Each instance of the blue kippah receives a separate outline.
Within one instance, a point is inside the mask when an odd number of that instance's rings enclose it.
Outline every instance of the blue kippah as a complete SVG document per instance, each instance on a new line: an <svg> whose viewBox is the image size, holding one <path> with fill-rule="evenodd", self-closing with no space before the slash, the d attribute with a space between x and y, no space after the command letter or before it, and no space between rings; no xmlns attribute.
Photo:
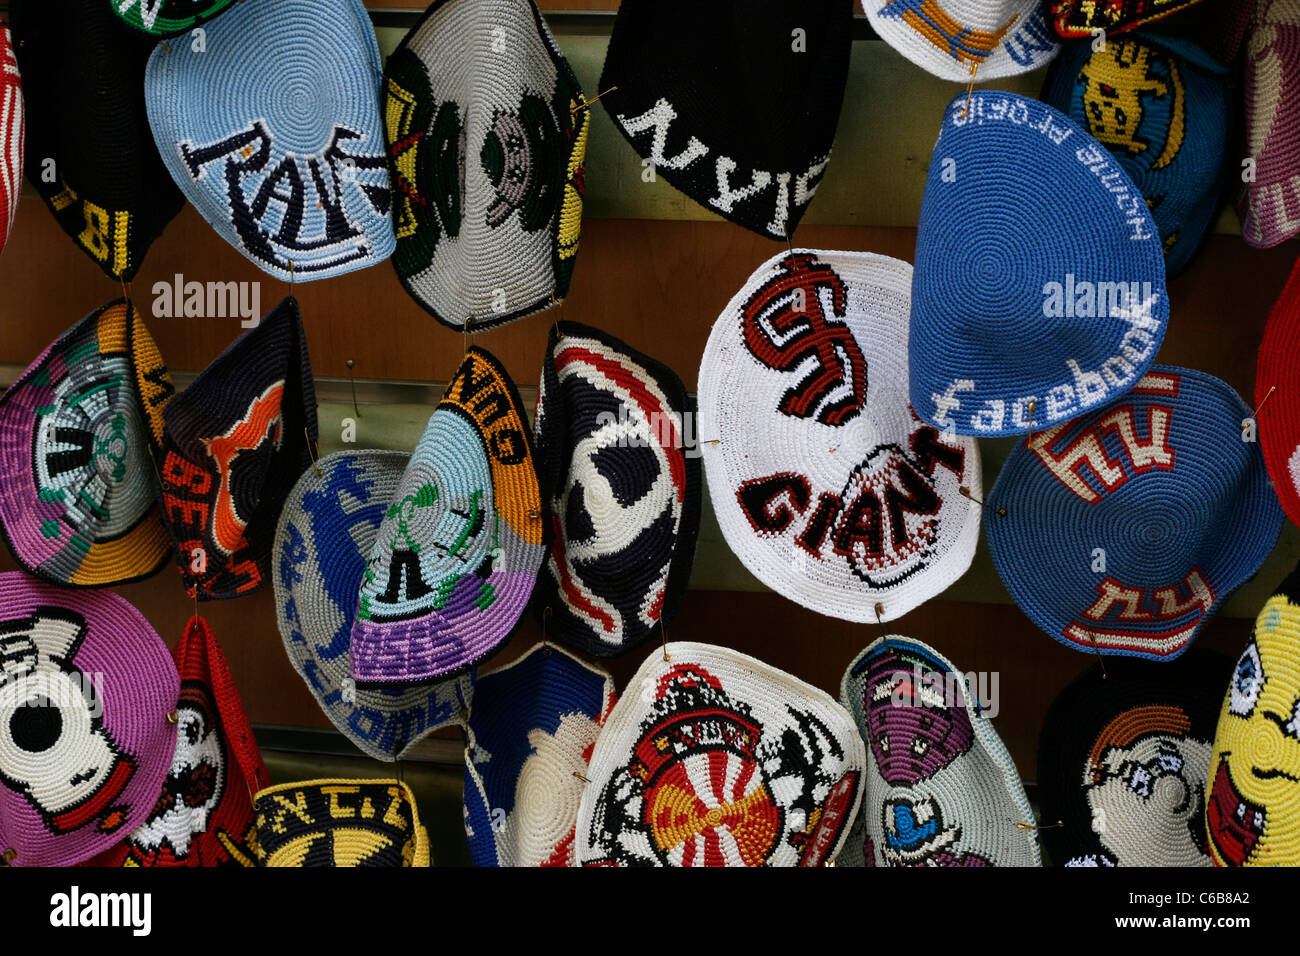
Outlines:
<svg viewBox="0 0 1300 956"><path fill-rule="evenodd" d="M1139 34L1113 38L1099 51L1087 42L1068 46L1044 86L1043 100L1071 116L1106 146L1143 193L1163 241L1169 274L1177 274L1187 266L1213 223L1220 205L1232 98L1225 79L1226 69L1193 44L1173 37L1149 38Z"/></svg>
<svg viewBox="0 0 1300 956"><path fill-rule="evenodd" d="M1167 660L1180 655L1228 596L1255 573L1275 545L1284 517L1270 484L1259 446L1241 426L1252 411L1230 386L1205 372L1155 365L1125 397L1076 420L1040 432L1015 446L988 496L987 541L995 565L1013 599L1034 622L1057 641L1082 652Z"/></svg>
<svg viewBox="0 0 1300 956"><path fill-rule="evenodd" d="M1116 398L1134 386L1153 361L1164 336L1169 314L1161 240L1141 193L1106 148L1065 115L1035 100L1000 91L981 91L957 96L949 106L930 163L917 236L909 345L911 403L920 417L937 427L980 436L1019 434L1070 419Z"/></svg>

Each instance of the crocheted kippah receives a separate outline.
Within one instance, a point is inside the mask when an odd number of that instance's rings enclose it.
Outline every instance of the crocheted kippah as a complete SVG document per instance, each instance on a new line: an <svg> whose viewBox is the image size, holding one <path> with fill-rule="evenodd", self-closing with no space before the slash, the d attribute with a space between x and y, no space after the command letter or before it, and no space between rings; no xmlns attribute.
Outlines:
<svg viewBox="0 0 1300 956"><path fill-rule="evenodd" d="M1211 866L1204 821L1207 776L1222 687L1232 666L1230 659L1195 647L1175 662L1153 662L1129 658L1112 661L1104 671L1095 663L1061 692L1049 709L1040 732L1037 779L1042 821L1052 825L1040 832L1053 862L1066 866Z"/></svg>
<svg viewBox="0 0 1300 956"><path fill-rule="evenodd" d="M980 687L938 652L922 642L895 635L880 638L865 649L846 670L841 684L841 700L852 713L858 730L869 746L862 805L840 860L840 865L976 867L1041 865L1036 830L1016 827L1035 820L1015 765L976 698Z"/></svg>
<svg viewBox="0 0 1300 956"><path fill-rule="evenodd" d="M184 199L170 180L149 134L141 79L155 40L122 26L107 0L10 0L10 15L27 106L26 167L29 182L49 207L61 227L112 280L130 281L150 246L182 207Z"/></svg>
<svg viewBox="0 0 1300 956"><path fill-rule="evenodd" d="M183 33L210 20L231 5L236 0L106 0L111 3L113 10L126 24L155 37L168 36Z"/></svg>
<svg viewBox="0 0 1300 956"><path fill-rule="evenodd" d="M1175 39L1133 35L1110 40L1101 51L1086 43L1069 45L1045 84L1043 99L1075 120L1106 147L1142 193L1150 208L1163 245L1169 275L1181 272L1198 249L1219 212L1233 98L1227 82L1228 71L1198 46Z"/></svg>
<svg viewBox="0 0 1300 956"><path fill-rule="evenodd" d="M1053 27L1060 36L1069 39L1092 37L1095 32L1121 33L1151 21L1158 20L1197 4L1201 0L1051 0L1048 15Z"/></svg>
<svg viewBox="0 0 1300 956"><path fill-rule="evenodd" d="M1274 489L1284 510L1293 523L1300 524L1300 372L1294 359L1300 352L1300 261L1298 261L1270 313L1258 352L1254 396L1258 422L1258 439Z"/></svg>
<svg viewBox="0 0 1300 956"><path fill-rule="evenodd" d="M0 573L0 851L14 866L64 866L83 862L116 843L144 821L154 807L177 745L176 706L180 680L167 648L145 618L123 598L109 591L70 591L36 581L19 572Z"/></svg>
<svg viewBox="0 0 1300 956"><path fill-rule="evenodd" d="M172 654L181 677L177 745L162 791L147 819L118 846L92 861L90 865L150 867L255 866L252 795L270 781L221 647L205 619L193 615Z"/></svg>
<svg viewBox="0 0 1300 956"><path fill-rule="evenodd" d="M695 411L682 382L671 369L597 329L563 321L552 326L543 370L534 425L542 487L554 542L539 583L538 608L549 635L591 654L606 656L629 649L672 622L684 597L694 558L701 508L701 469L698 455L684 448L684 430Z"/></svg>
<svg viewBox="0 0 1300 956"><path fill-rule="evenodd" d="M773 590L820 613L855 621L891 621L943 591L969 568L979 537L980 508L958 492L961 487L980 498L980 459L974 440L940 432L920 421L908 405L907 333L912 269L906 262L868 253L796 249L767 260L732 299L714 325L699 369L700 440L714 509L727 542L746 567Z"/></svg>
<svg viewBox="0 0 1300 956"><path fill-rule="evenodd" d="M236 4L207 27L203 50L184 40L156 45L143 81L153 139L175 183L218 234L264 271L285 281L310 281L354 271L388 259L395 245L390 209L390 192L379 107L381 64L374 30L361 0L261 0Z"/></svg>
<svg viewBox="0 0 1300 956"><path fill-rule="evenodd" d="M240 336L165 407L165 432L157 457L162 487L163 517L175 545L175 554L185 586L202 600L233 597L254 591L266 583L274 531L284 499L304 468L309 467L318 435L313 378L298 303L286 297L254 328Z"/></svg>
<svg viewBox="0 0 1300 956"><path fill-rule="evenodd" d="M1300 0L1258 0L1247 40L1245 78L1246 156L1255 160L1254 179L1248 182L1237 207L1241 222L1242 239L1253 246L1267 249L1300 233Z"/></svg>
<svg viewBox="0 0 1300 956"><path fill-rule="evenodd" d="M853 0L795 4L780 0L713 0L622 0L614 24L599 85L605 109L646 166L709 211L769 238L784 239L793 235L822 178L829 160L847 79L852 32Z"/></svg>
<svg viewBox="0 0 1300 956"><path fill-rule="evenodd" d="M1275 544L1284 520L1256 442L1247 440L1243 424L1252 411L1229 386L1205 372L1155 365L1124 398L1070 422L1038 432L1012 450L987 499L986 533L991 556L1008 591L1025 614L1057 641L1078 651L1165 660L1179 656L1229 595L1256 572Z"/></svg>
<svg viewBox="0 0 1300 956"><path fill-rule="evenodd" d="M451 678L471 668L505 643L527 604L546 553L543 516L529 425L517 392L502 365L487 351L471 346L428 423L385 514L367 562L351 637L351 674L358 684L398 687Z"/></svg>
<svg viewBox="0 0 1300 956"><path fill-rule="evenodd" d="M286 499L277 527L271 565L277 619L287 656L324 712L339 730L370 757L389 762L401 759L417 742L436 729L462 721L473 687L473 672L439 684L397 690L356 687L350 677L349 645L360 584L383 517L392 502L410 457L402 452L374 450L332 453L306 469Z"/></svg>
<svg viewBox="0 0 1300 956"><path fill-rule="evenodd" d="M611 676L553 645L538 644L515 662L480 676L467 724L464 794L465 823L473 863L478 866L571 866L576 822L589 761L601 727L616 699Z"/></svg>
<svg viewBox="0 0 1300 956"><path fill-rule="evenodd" d="M1113 155L1075 122L1046 104L1010 93L987 91L953 99L932 155L918 228L909 347L912 403L920 417L939 427L982 436L1021 434L1070 419L1131 389L1152 362L1164 337L1169 313L1162 242L1145 200Z"/></svg>
<svg viewBox="0 0 1300 956"><path fill-rule="evenodd" d="M877 34L910 61L942 79L961 82L990 80L1028 72L1043 66L1059 52L1059 43L1045 22L1041 0L862 0L863 9Z"/></svg>
<svg viewBox="0 0 1300 956"><path fill-rule="evenodd" d="M435 0L388 60L385 70L384 106L397 242L393 263L409 295L441 322L455 328L496 326L549 307L567 294L578 248L584 188L584 162L590 116L582 91L533 0Z"/></svg>
<svg viewBox="0 0 1300 956"><path fill-rule="evenodd" d="M10 32L4 20L0 17L0 253L4 248L9 232L12 228L21 189L25 128L24 102L21 81Z"/></svg>
<svg viewBox="0 0 1300 956"><path fill-rule="evenodd" d="M726 648L696 643L675 642L653 652L629 682L598 737L577 818L575 864L586 866L817 866L835 861L859 806L865 749L849 714L827 694L768 664Z"/></svg>
<svg viewBox="0 0 1300 956"><path fill-rule="evenodd" d="M1206 819L1210 851L1218 866L1300 866L1300 573L1294 571L1262 608L1251 640L1237 661L1218 718L1209 767Z"/></svg>
<svg viewBox="0 0 1300 956"><path fill-rule="evenodd" d="M162 408L175 391L165 366L137 311L120 299L88 315L47 348L0 398L0 466L6 478L0 485L0 528L18 563L28 571L55 584L78 586L114 585L150 576L165 564L171 547L159 513L151 444L158 434Z"/></svg>
<svg viewBox="0 0 1300 956"><path fill-rule="evenodd" d="M359 780L339 779L319 779L270 787L255 794L257 851L260 867L427 867L431 865L427 832L421 824L413 791L403 782L393 779Z"/></svg>

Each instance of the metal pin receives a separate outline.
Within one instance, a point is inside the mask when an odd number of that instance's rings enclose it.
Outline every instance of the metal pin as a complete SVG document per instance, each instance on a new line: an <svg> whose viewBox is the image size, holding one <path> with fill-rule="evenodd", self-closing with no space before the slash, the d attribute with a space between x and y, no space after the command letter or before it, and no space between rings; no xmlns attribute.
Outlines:
<svg viewBox="0 0 1300 956"><path fill-rule="evenodd" d="M472 346L473 340L472 326L474 321L472 316L466 318L465 322L462 328L463 349L466 356Z"/></svg>
<svg viewBox="0 0 1300 956"><path fill-rule="evenodd" d="M358 418L360 417L355 384L354 369L355 363L353 359L349 358L344 362L349 371L349 376L351 385L352 399L354 407L354 412Z"/></svg>
<svg viewBox="0 0 1300 956"><path fill-rule="evenodd" d="M785 235L785 240L787 244L788 254L793 254L793 250L791 237L787 231Z"/></svg>
<svg viewBox="0 0 1300 956"><path fill-rule="evenodd" d="M1029 408L1029 424L1027 444L1032 446L1033 436L1033 422L1036 405L1036 399L1030 401Z"/></svg>
<svg viewBox="0 0 1300 956"><path fill-rule="evenodd" d="M549 642L550 630L550 622L553 612L552 608L549 605L544 608L542 624L543 629L544 641L546 644L545 653L550 654Z"/></svg>
<svg viewBox="0 0 1300 956"><path fill-rule="evenodd" d="M313 464L315 471L318 476L323 475L318 465L317 451L311 439L306 426L304 426L304 436Z"/></svg>
<svg viewBox="0 0 1300 956"><path fill-rule="evenodd" d="M591 783L590 779L578 771L574 771L573 776L578 779L587 784Z"/></svg>
<svg viewBox="0 0 1300 956"><path fill-rule="evenodd" d="M3 858L6 864L12 863L13 860L16 859L18 854L16 849L12 848L4 849Z"/></svg>
<svg viewBox="0 0 1300 956"><path fill-rule="evenodd" d="M166 715L166 719L168 723L172 724L176 724L178 721L178 715L176 711L171 711Z"/></svg>
<svg viewBox="0 0 1300 956"><path fill-rule="evenodd" d="M973 496L970 490L966 485L959 487L959 493L968 499L977 504L982 508L988 509L990 507L986 503ZM1002 508L998 508L995 512L1001 516L1006 516L1007 512Z"/></svg>
<svg viewBox="0 0 1300 956"><path fill-rule="evenodd" d="M692 446L676 446L674 450L681 451L690 450L698 447L702 445L717 445L722 443L722 439L716 439L714 440L710 440L698 442Z"/></svg>
<svg viewBox="0 0 1300 956"><path fill-rule="evenodd" d="M1055 823L1049 824L1032 824L1021 822L1016 823L1016 829L1029 830L1038 830L1062 827L1064 822L1059 820Z"/></svg>
<svg viewBox="0 0 1300 956"><path fill-rule="evenodd" d="M290 279L291 291L296 281L296 273L294 260L288 260L289 264Z"/></svg>
<svg viewBox="0 0 1300 956"><path fill-rule="evenodd" d="M1272 385L1252 414L1251 419L1257 419L1258 413L1276 389L1276 385Z"/></svg>
<svg viewBox="0 0 1300 956"><path fill-rule="evenodd" d="M594 97L590 99L585 100L585 102L571 108L571 116L584 109L589 109L590 105L598 101L605 95L618 89L618 86L611 86Z"/></svg>
<svg viewBox="0 0 1300 956"><path fill-rule="evenodd" d="M1101 653L1096 641L1095 637L1091 632L1087 632L1090 640L1098 657L1099 664L1101 668L1103 679L1109 679L1104 661L1104 657Z"/></svg>
<svg viewBox="0 0 1300 956"><path fill-rule="evenodd" d="M882 618L884 607L883 602L876 602L874 608L877 620L877 625L883 630L885 630Z"/></svg>
<svg viewBox="0 0 1300 956"><path fill-rule="evenodd" d="M537 510L532 511L528 512L528 517L533 520L539 520L542 516L541 511Z"/></svg>
<svg viewBox="0 0 1300 956"><path fill-rule="evenodd" d="M671 659L667 649L666 626L661 615L660 621L661 626L663 657L664 662L670 662Z"/></svg>
<svg viewBox="0 0 1300 956"><path fill-rule="evenodd" d="M963 110L962 117L963 121L967 116L973 92L976 72L978 64L973 62L971 65L970 75L971 79L967 87L967 99Z"/></svg>

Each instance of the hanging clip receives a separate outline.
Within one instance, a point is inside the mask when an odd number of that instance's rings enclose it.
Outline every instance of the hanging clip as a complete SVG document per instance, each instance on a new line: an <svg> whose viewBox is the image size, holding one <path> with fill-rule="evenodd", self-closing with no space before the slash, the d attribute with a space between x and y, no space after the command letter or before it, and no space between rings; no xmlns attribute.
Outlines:
<svg viewBox="0 0 1300 956"><path fill-rule="evenodd" d="M1059 820L1055 823L1049 824L1033 824L1022 822L1016 822L1016 829L1029 830L1041 830L1062 827L1064 822Z"/></svg>
<svg viewBox="0 0 1300 956"><path fill-rule="evenodd" d="M357 399L354 372L355 361L351 358L345 360L345 364L348 369L351 388L353 406L355 415L359 418L360 414Z"/></svg>

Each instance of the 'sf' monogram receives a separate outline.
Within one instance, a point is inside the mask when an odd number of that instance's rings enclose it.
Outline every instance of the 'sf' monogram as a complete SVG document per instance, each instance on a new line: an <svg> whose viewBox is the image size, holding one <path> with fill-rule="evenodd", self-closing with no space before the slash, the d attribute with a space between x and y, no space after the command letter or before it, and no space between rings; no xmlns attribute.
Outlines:
<svg viewBox="0 0 1300 956"><path fill-rule="evenodd" d="M840 426L856 417L864 405L867 386L866 362L848 326L842 320L847 310L847 286L832 268L808 253L793 253L781 260L776 274L770 278L744 303L742 331L746 347L761 364L778 371L793 372L811 357L817 360L812 370L783 395L778 411L796 418L814 418L825 425ZM828 316L821 295L826 292L832 313Z"/></svg>

